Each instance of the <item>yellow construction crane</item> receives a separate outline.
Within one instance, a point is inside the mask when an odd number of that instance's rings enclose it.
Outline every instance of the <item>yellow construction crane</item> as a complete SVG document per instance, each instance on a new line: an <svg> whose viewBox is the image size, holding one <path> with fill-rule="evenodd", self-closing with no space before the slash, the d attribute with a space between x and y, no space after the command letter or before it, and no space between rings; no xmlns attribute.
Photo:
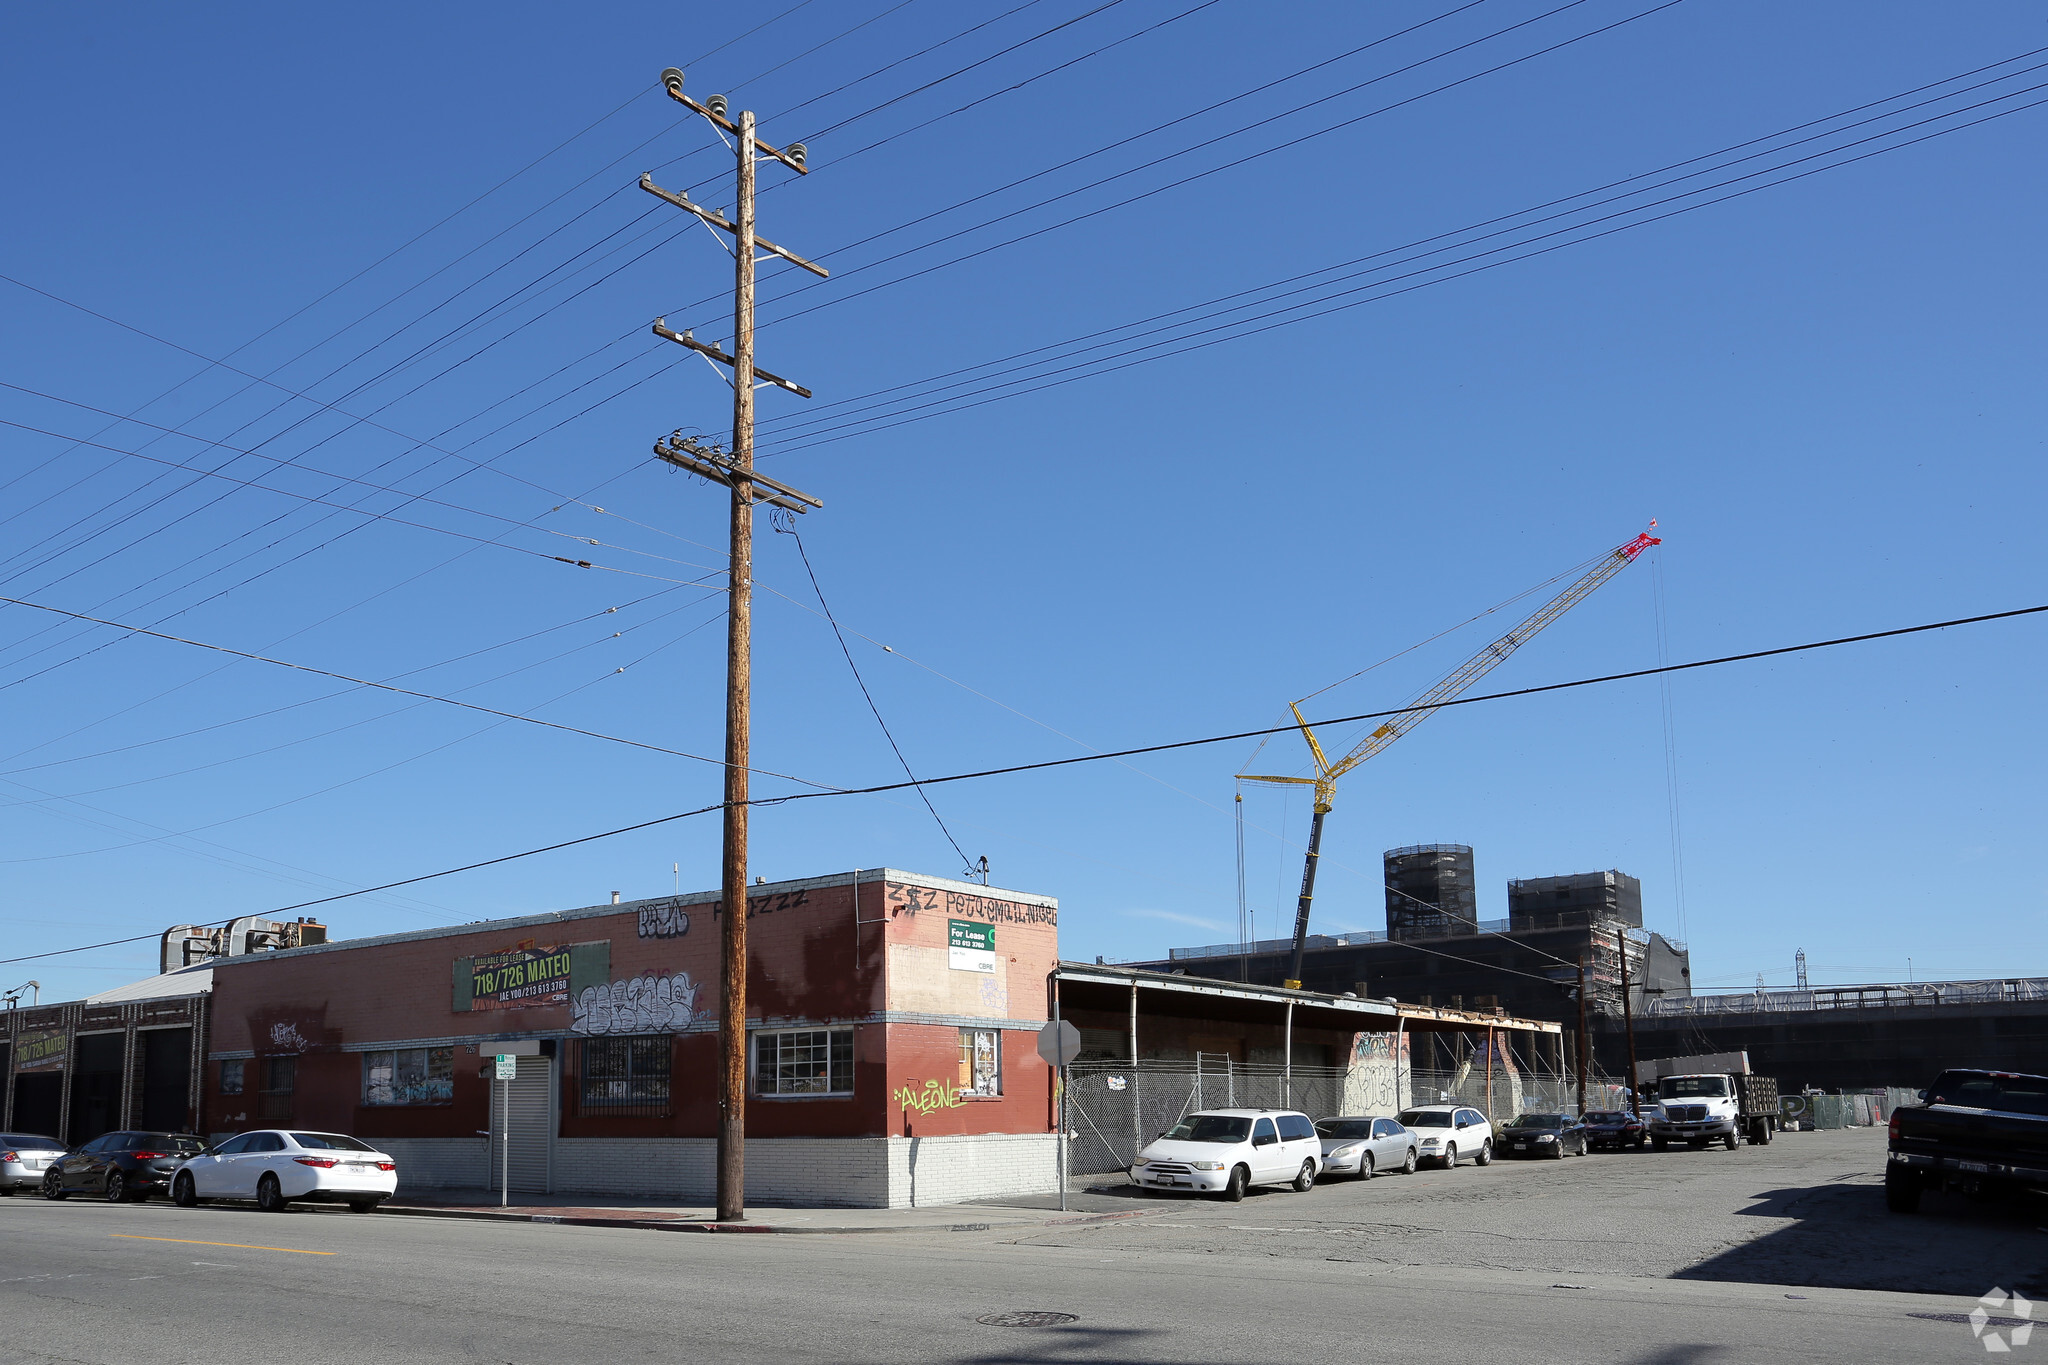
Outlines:
<svg viewBox="0 0 2048 1365"><path fill-rule="evenodd" d="M1308 785L1314 788L1313 814L1295 925L1287 988L1301 989L1300 979L1324 818L1331 809L1337 779L1380 752L1463 693L1527 641L1632 563L1643 551L1662 542L1646 532L1600 558L1599 563L1539 609L1458 667L1398 714L1372 731L1357 747L1336 762L1330 762L1296 701L1289 705L1311 752L1316 771L1315 777L1240 774L1240 780L1265 784Z"/></svg>

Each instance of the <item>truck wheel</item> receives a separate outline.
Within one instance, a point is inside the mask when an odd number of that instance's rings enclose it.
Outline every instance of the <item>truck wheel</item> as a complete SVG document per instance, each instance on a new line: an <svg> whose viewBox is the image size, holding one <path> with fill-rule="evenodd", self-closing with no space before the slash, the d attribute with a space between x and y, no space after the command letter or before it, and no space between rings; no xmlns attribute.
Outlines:
<svg viewBox="0 0 2048 1365"><path fill-rule="evenodd" d="M1723 1140L1725 1149L1732 1152L1736 1150L1738 1145L1738 1140L1735 1133L1732 1131L1724 1136Z"/></svg>
<svg viewBox="0 0 2048 1365"><path fill-rule="evenodd" d="M1887 1207L1893 1212L1904 1213L1916 1213L1920 1202L1922 1187L1917 1176L1910 1168L1896 1164L1888 1164L1885 1177L1885 1199Z"/></svg>
<svg viewBox="0 0 2048 1365"><path fill-rule="evenodd" d="M1666 1138L1659 1136L1653 1136L1651 1140L1651 1145L1656 1152L1664 1152L1668 1150L1669 1143Z"/></svg>

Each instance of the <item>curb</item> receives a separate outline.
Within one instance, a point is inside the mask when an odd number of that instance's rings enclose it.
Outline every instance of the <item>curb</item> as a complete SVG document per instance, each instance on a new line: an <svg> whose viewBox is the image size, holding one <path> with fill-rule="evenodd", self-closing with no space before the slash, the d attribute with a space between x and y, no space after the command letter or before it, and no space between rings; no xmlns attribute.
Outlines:
<svg viewBox="0 0 2048 1365"><path fill-rule="evenodd" d="M967 1222L944 1225L892 1226L799 1227L752 1223L736 1224L692 1220L613 1218L560 1214L513 1213L484 1209L397 1206L386 1204L378 1212L385 1216L419 1217L515 1224L539 1224L644 1230L679 1233L810 1235L845 1235L991 1231L1000 1228L1025 1228L1110 1222L1155 1215L1167 1210L1136 1210L1027 1222Z"/></svg>

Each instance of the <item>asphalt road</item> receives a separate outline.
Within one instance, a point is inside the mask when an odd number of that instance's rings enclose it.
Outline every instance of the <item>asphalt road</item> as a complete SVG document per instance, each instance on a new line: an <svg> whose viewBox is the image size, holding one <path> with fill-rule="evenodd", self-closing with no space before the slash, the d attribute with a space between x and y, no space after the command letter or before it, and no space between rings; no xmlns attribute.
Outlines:
<svg viewBox="0 0 2048 1365"><path fill-rule="evenodd" d="M1580 1219L1563 1181L1591 1187L1624 1180L1633 1157L1505 1167L1205 1205L1074 1231L799 1236L694 1234L300 1212L0 1201L0 1363L513 1362L522 1365L693 1359L723 1362L1390 1362L1419 1365L1503 1358L1665 1365L1837 1358L1868 1362L1982 1359L1963 1298L1675 1277L1655 1253L1655 1221L1633 1228L1631 1255L1585 1271L1571 1248ZM1724 1218L1707 1193L1751 1152L1697 1158L1698 1180L1655 1215ZM1074 1313L1070 1325L1028 1328L981 1325L977 1316L1014 1309ZM1377 1238L1353 1212L1403 1230L1400 1256L1371 1254ZM1820 1143L1802 1155L1788 1142L1754 1155L1827 1165ZM1502 1224L1490 1253L1480 1233L1490 1205Z"/></svg>
<svg viewBox="0 0 2048 1365"><path fill-rule="evenodd" d="M1162 1250L1316 1260L1331 1258L1377 1267L1468 1267L1564 1274L1672 1277L1977 1296L1998 1285L2048 1293L2048 1208L1980 1205L1953 1195L1929 1195L1917 1216L1894 1215L1882 1203L1886 1131L1869 1128L1781 1135L1769 1146L1597 1154L1560 1160L1498 1160L1492 1165L1323 1184L1306 1196L1284 1189L1256 1191L1236 1206L1174 1196L1142 1198L1127 1186L1074 1201L1090 1209L1167 1207L1162 1216L1042 1233L1032 1244L1148 1253Z"/></svg>

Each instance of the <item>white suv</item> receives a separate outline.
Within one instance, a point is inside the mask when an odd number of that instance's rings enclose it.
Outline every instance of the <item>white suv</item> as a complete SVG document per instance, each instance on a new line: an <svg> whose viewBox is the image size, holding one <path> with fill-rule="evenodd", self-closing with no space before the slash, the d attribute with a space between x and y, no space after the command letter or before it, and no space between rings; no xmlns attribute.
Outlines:
<svg viewBox="0 0 2048 1365"><path fill-rule="evenodd" d="M1420 1106L1400 1113L1400 1122L1416 1136L1418 1157L1423 1162L1437 1164L1448 1170L1468 1156L1479 1166L1489 1165L1493 1156L1493 1135L1491 1126L1483 1114L1470 1107L1452 1104Z"/></svg>
<svg viewBox="0 0 2048 1365"><path fill-rule="evenodd" d="M1147 1189L1173 1189L1215 1193L1232 1202L1240 1201L1251 1184L1289 1183L1299 1193L1312 1190L1321 1164L1321 1144L1311 1120L1299 1112L1256 1109L1224 1109L1190 1114L1144 1149L1130 1171L1136 1183Z"/></svg>

